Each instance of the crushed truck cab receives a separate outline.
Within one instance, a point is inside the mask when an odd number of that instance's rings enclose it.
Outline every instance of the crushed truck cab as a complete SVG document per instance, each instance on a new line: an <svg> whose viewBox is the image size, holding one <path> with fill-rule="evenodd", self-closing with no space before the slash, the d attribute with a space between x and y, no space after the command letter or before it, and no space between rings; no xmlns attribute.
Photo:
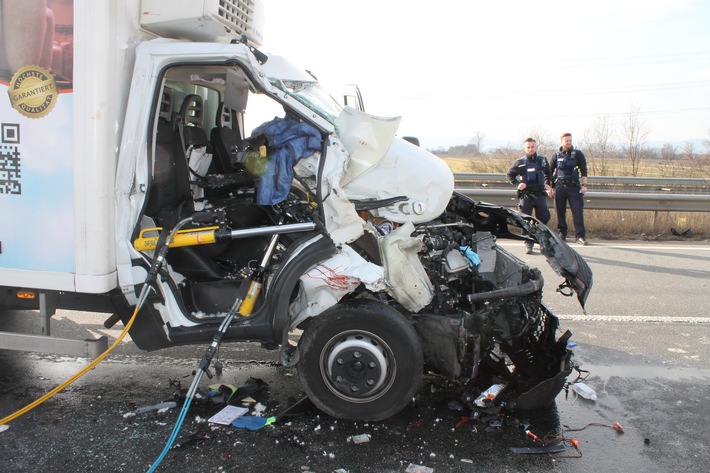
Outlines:
<svg viewBox="0 0 710 473"><path fill-rule="evenodd" d="M17 224L0 230L0 309L40 309L46 321L57 307L107 313L106 325L129 322L156 260L162 263L129 333L139 348L149 351L182 344L208 344L250 280L246 300L224 332L224 342L257 341L269 349L280 349L282 364L297 366L305 392L322 411L339 418L382 420L400 411L418 391L425 368L458 382L472 410L503 403L511 408L532 409L552 403L574 365L567 347L568 331L558 336L558 319L542 302L542 274L497 244L501 239L534 240L561 279L560 286L584 304L592 285L592 272L581 257L541 222L512 210L472 200L454 191L454 178L446 163L396 134L400 118L381 118L337 103L312 75L279 56L260 51L259 4L254 2L177 2L203 5L199 13L167 1L89 2L73 1L74 61L72 78L55 76L56 104L44 116L28 117L16 103L2 102L3 156L12 155L24 174L13 174L15 192L0 193L0 216ZM8 70L2 87L19 89L17 71ZM44 218L47 222L37 236L26 233ZM473 402L494 385L496 397ZM243 10L244 25L233 19L235 8ZM64 166L49 167L54 151ZM296 344L289 340L292 333L302 333Z"/></svg>

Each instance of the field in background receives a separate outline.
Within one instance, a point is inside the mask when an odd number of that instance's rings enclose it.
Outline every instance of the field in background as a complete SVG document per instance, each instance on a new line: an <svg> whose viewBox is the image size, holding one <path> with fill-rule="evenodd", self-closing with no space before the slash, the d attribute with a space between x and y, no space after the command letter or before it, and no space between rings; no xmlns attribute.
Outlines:
<svg viewBox="0 0 710 473"><path fill-rule="evenodd" d="M688 212L589 210L585 210L585 224L588 239L674 240L710 240L710 208L708 212ZM494 173L505 174L514 159L487 155L475 158L466 158L448 157L442 158L449 166L453 172ZM652 177L698 177L668 172L672 166L659 162L642 164L643 176ZM610 163L613 172L608 175L626 175L623 171L625 163L621 162ZM710 166L703 162L700 168L704 177L710 176ZM553 216L547 226L557 229L556 219L551 207ZM691 228L690 235L685 237L674 236L673 232L682 233ZM568 211L568 224L570 235L573 230L570 212ZM693 174L697 174L699 166L695 165ZM678 166L672 168L677 171Z"/></svg>

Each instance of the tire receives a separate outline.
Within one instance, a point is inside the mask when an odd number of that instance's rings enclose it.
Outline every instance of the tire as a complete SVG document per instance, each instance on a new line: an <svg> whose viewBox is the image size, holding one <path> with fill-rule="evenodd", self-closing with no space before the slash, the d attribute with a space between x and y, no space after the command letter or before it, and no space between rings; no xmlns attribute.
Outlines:
<svg viewBox="0 0 710 473"><path fill-rule="evenodd" d="M298 366L301 383L307 395L320 410L336 418L369 421L376 421L388 418L399 412L411 401L421 384L423 368L423 354L418 336L412 324L397 310L378 302L361 300L338 304L313 320L301 336L299 343L300 359Z"/></svg>

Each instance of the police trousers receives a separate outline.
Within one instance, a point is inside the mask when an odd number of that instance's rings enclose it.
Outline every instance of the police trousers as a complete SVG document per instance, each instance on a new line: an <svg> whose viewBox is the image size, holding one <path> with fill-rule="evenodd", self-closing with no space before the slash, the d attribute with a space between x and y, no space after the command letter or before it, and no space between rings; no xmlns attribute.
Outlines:
<svg viewBox="0 0 710 473"><path fill-rule="evenodd" d="M557 183L554 192L554 205L556 213L558 230L563 237L567 237L568 229L566 218L567 203L569 203L575 230L575 238L586 238L586 234L583 211L584 207L584 199L578 184L565 184Z"/></svg>
<svg viewBox="0 0 710 473"><path fill-rule="evenodd" d="M544 193L541 195L530 193L522 195L519 201L519 207L521 212L528 215L533 215L544 224L547 224L551 217L547 202L547 197Z"/></svg>

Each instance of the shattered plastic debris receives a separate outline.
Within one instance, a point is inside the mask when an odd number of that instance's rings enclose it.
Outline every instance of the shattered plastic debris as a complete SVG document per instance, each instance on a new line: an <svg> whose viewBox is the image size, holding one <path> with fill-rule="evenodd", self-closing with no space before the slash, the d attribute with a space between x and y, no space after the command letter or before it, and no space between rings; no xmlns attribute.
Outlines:
<svg viewBox="0 0 710 473"><path fill-rule="evenodd" d="M360 444L369 442L371 438L371 434L357 434L359 435L354 435L350 437L352 440L354 444Z"/></svg>
<svg viewBox="0 0 710 473"><path fill-rule="evenodd" d="M507 386L504 384L494 384L484 391L474 400L474 404L479 407L486 407L486 403L494 400L502 391Z"/></svg>
<svg viewBox="0 0 710 473"><path fill-rule="evenodd" d="M143 406L136 409L134 413L139 414L151 411L156 410L160 412L166 412L167 409L174 408L178 405L175 401L168 401L149 406Z"/></svg>
<svg viewBox="0 0 710 473"><path fill-rule="evenodd" d="M416 465L412 463L410 463L407 468L406 467L405 473L433 473L435 469L421 465Z"/></svg>
<svg viewBox="0 0 710 473"><path fill-rule="evenodd" d="M595 391L590 387L584 383L580 382L572 384L571 389L576 393L583 398L595 401L597 400L597 395Z"/></svg>
<svg viewBox="0 0 710 473"><path fill-rule="evenodd" d="M260 403L257 403L253 408L252 415L259 416L266 410L266 406Z"/></svg>
<svg viewBox="0 0 710 473"><path fill-rule="evenodd" d="M1 425L0 426L0 433L5 431L9 429L9 425L5 424Z"/></svg>

